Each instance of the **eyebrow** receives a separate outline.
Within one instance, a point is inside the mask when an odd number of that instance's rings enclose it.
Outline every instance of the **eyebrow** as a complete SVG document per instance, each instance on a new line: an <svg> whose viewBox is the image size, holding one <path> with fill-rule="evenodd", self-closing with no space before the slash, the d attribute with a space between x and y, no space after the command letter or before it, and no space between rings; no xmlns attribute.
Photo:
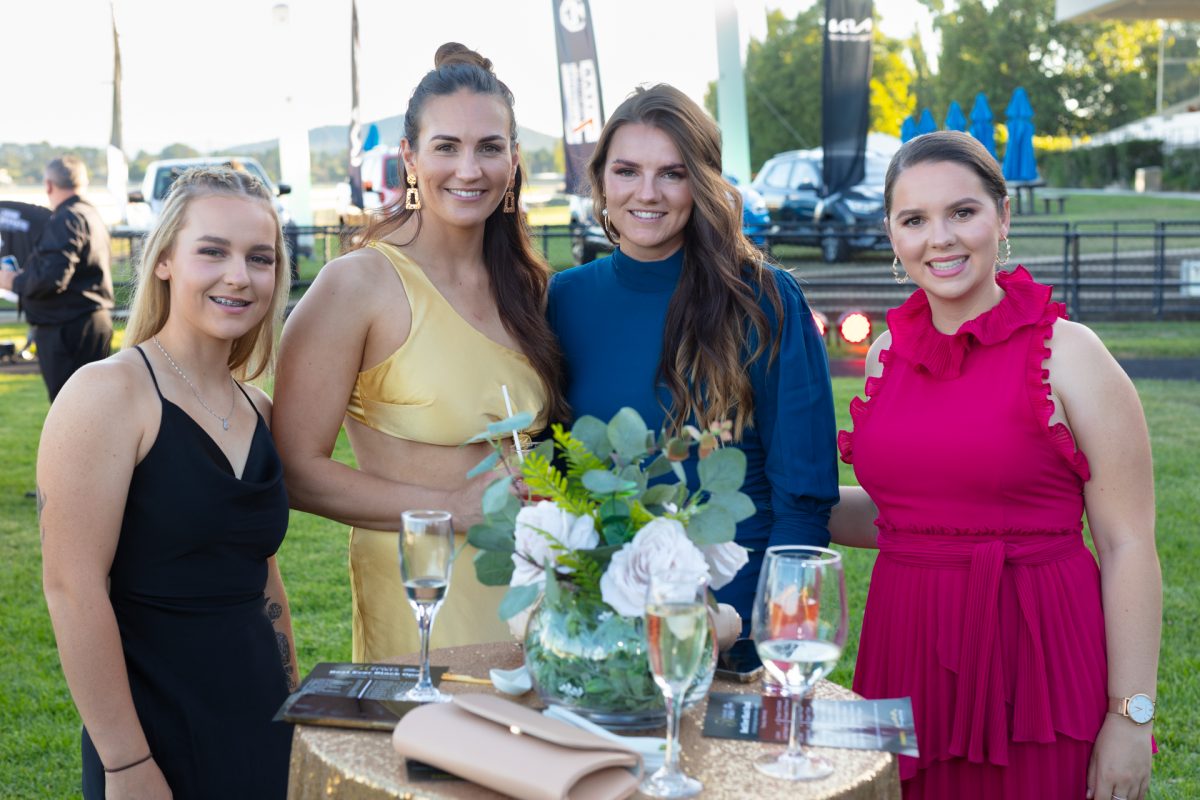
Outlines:
<svg viewBox="0 0 1200 800"><path fill-rule="evenodd" d="M637 162L619 158L614 158L612 164L632 167L639 168L643 165ZM686 165L683 163L674 163L660 167L658 171L686 170Z"/></svg>
<svg viewBox="0 0 1200 800"><path fill-rule="evenodd" d="M204 235L197 238L197 242L202 242L215 244L226 247L231 247L231 242L227 239L212 235ZM275 248L274 245L262 244L257 244L248 249L253 252L263 251L274 252Z"/></svg>
<svg viewBox="0 0 1200 800"><path fill-rule="evenodd" d="M430 137L430 141L439 140L455 143L460 143L463 141L458 137L447 134L435 134ZM497 141L506 141L507 137L500 134L493 134L479 138L479 143L487 143Z"/></svg>
<svg viewBox="0 0 1200 800"><path fill-rule="evenodd" d="M973 197L964 197L947 205L950 207L960 206L970 204L983 205L984 203L977 198ZM912 209L903 209L896 212L894 216L902 216L907 214L924 213L924 209L916 208Z"/></svg>

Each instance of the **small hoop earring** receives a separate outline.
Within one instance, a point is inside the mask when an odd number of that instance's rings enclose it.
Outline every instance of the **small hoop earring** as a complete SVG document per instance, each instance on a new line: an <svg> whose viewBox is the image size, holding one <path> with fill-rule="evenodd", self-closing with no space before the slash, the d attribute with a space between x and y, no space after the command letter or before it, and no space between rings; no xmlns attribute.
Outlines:
<svg viewBox="0 0 1200 800"><path fill-rule="evenodd" d="M1002 257L999 251L999 246L995 260L995 264L997 268L1005 266L1009 261L1011 257L1011 245L1008 238L999 239L999 244L1003 245L1004 251Z"/></svg>
<svg viewBox="0 0 1200 800"><path fill-rule="evenodd" d="M510 187L504 195L503 201L502 212L508 214L516 213L516 206L515 195L513 189Z"/></svg>
<svg viewBox="0 0 1200 800"><path fill-rule="evenodd" d="M608 239L614 243L618 243L619 237L619 233L611 225L607 208L603 208L601 212L602 221L604 230Z"/></svg>
<svg viewBox="0 0 1200 800"><path fill-rule="evenodd" d="M422 206L420 196L417 187L417 179L415 175L410 173L407 177L408 188L405 195L405 210L420 210Z"/></svg>
<svg viewBox="0 0 1200 800"><path fill-rule="evenodd" d="M903 284L909 281L909 276L906 271L903 271L897 255L894 259L891 267L894 279L897 284Z"/></svg>

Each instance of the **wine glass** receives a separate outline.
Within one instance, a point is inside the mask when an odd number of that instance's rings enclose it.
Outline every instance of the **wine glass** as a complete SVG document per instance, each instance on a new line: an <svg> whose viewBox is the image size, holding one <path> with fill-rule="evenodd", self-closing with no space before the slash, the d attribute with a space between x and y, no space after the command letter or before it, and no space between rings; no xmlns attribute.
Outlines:
<svg viewBox="0 0 1200 800"><path fill-rule="evenodd" d="M778 546L767 548L752 612L752 634L766 670L782 685L783 693L792 698L790 731L787 749L779 755L771 754L756 761L756 768L769 775L786 780L810 780L825 777L834 771L828 760L804 748L799 741L800 707L804 696L811 691L817 681L832 670L841 653L847 637L848 621L843 563L840 554L825 548L802 546Z"/></svg>
<svg viewBox="0 0 1200 800"><path fill-rule="evenodd" d="M684 774L679 767L679 725L685 694L712 653L708 643L709 623L707 603L707 581L702 577L688 578L673 574L652 576L648 586L645 616L645 631L651 674L664 695L667 714L667 746L663 765L641 783L640 792L653 797L670 798L690 797L702 791L702 783Z"/></svg>
<svg viewBox="0 0 1200 800"><path fill-rule="evenodd" d="M430 680L429 659L429 638L433 622L449 588L450 574L454 553L454 534L450 512L429 510L403 511L399 545L399 560L401 576L408 601L415 613L420 633L420 675L417 684L399 699L421 703L450 701L451 697L435 688Z"/></svg>

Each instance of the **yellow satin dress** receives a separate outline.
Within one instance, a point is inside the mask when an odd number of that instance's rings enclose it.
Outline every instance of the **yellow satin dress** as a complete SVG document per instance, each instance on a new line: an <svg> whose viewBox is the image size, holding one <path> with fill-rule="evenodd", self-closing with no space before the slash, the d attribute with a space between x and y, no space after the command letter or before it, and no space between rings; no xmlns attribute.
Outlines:
<svg viewBox="0 0 1200 800"><path fill-rule="evenodd" d="M501 387L506 385L515 410L535 412L534 433L545 426L546 393L539 377L524 354L496 343L463 319L426 276L419 266L391 244L376 242L369 245L388 258L402 282L412 310L412 327L407 341L385 361L358 374L347 408L347 416L373 429L401 439L456 448L493 422L508 417ZM353 610L353 659L357 662L373 662L419 650L419 633L400 578L398 562L398 531L380 531L351 528L349 554ZM454 565L448 594L436 617L431 636L431 648L504 640L511 637L505 622L498 618L497 607L507 588L483 586L476 580L473 561L476 550L458 533L459 552Z"/></svg>

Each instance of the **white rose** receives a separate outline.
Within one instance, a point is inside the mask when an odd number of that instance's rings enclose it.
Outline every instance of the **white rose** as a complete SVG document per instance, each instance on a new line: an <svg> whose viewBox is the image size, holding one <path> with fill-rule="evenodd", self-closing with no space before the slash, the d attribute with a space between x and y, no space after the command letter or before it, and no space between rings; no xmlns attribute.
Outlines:
<svg viewBox="0 0 1200 800"><path fill-rule="evenodd" d="M515 551L513 555L514 571L510 585L525 585L544 581L544 565L547 560L554 562L562 551L556 548L556 544L567 550L594 549L600 540L590 516L577 517L561 509L551 501L543 500L532 506L525 506L518 512L515 528Z"/></svg>
<svg viewBox="0 0 1200 800"><path fill-rule="evenodd" d="M603 600L621 615L633 617L644 615L646 594L651 575L670 573L682 578L694 575L696 579L708 576L708 566L702 553L688 537L682 524L675 520L660 518L651 521L641 528L633 539L614 554L608 567L601 579L600 586Z"/></svg>
<svg viewBox="0 0 1200 800"><path fill-rule="evenodd" d="M701 548L709 568L710 578L710 588L714 590L722 588L730 583L735 575L748 563L748 553L744 547L731 541L725 543L706 546Z"/></svg>

